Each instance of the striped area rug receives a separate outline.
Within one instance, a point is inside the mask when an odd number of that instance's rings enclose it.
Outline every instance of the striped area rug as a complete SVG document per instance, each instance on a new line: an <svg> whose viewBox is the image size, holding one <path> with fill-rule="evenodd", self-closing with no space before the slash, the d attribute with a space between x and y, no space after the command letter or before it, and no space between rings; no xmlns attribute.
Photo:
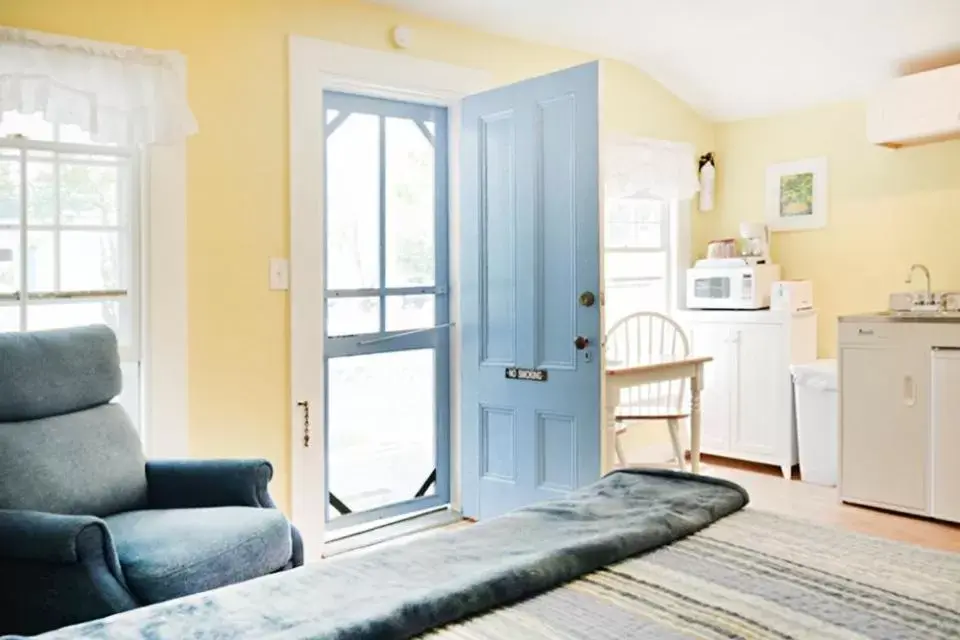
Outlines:
<svg viewBox="0 0 960 640"><path fill-rule="evenodd" d="M737 638L883 639L960 640L960 556L822 527L749 508L724 519L696 535L649 554L614 565L535 598L430 632L430 640L559 639L620 640L624 639Z"/></svg>

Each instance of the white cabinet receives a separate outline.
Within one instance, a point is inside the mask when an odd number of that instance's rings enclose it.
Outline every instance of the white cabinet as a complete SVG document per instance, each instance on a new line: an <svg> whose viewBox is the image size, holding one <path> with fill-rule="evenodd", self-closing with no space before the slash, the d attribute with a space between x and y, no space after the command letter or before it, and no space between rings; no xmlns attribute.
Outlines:
<svg viewBox="0 0 960 640"><path fill-rule="evenodd" d="M841 432L841 494L848 500L879 506L893 507L920 512L926 508L926 422L920 392L920 383L903 346L896 340L878 340L874 344L842 345L840 354Z"/></svg>
<svg viewBox="0 0 960 640"><path fill-rule="evenodd" d="M932 477L931 515L936 518L960 523L960 392L960 349L938 349L933 352L932 381L932 445L931 449Z"/></svg>
<svg viewBox="0 0 960 640"><path fill-rule="evenodd" d="M867 136L870 142L894 147L960 137L960 65L953 65L897 78L887 83L867 103Z"/></svg>
<svg viewBox="0 0 960 640"><path fill-rule="evenodd" d="M816 359L816 314L810 311L794 313L767 311L690 311L683 318L690 334L693 354L712 356L713 361L705 365L705 383L701 398L702 415L701 424L703 453L780 466L787 478L797 460L796 433L793 415L792 386L789 365L809 362Z"/></svg>
<svg viewBox="0 0 960 640"><path fill-rule="evenodd" d="M729 451L733 408L733 398L731 392L731 382L736 376L736 363L733 347L733 328L724 324L698 323L693 326L690 332L692 352L697 355L711 356L713 360L704 366L704 386L701 396L701 451L719 454Z"/></svg>
<svg viewBox="0 0 960 640"><path fill-rule="evenodd" d="M868 317L841 321L839 327L840 467L840 494L843 501L960 522L960 394L960 323L888 322Z"/></svg>
<svg viewBox="0 0 960 640"><path fill-rule="evenodd" d="M737 419L732 423L731 450L769 459L781 458L783 464L795 464L794 457L786 455L792 438L776 426L777 413L782 410L781 403L792 407L791 384L787 349L789 341L789 325L754 324L738 328L734 344L736 351L737 373ZM787 397L783 397L785 380ZM815 360L815 353L809 358Z"/></svg>

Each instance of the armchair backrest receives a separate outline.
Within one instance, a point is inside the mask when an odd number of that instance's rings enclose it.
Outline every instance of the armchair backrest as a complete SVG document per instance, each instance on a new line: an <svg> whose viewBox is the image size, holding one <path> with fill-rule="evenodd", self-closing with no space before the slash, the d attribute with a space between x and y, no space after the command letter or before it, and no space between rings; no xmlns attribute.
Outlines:
<svg viewBox="0 0 960 640"><path fill-rule="evenodd" d="M147 506L145 461L139 438L122 406L111 402L121 391L122 383L116 334L104 325L68 329L18 333L0 333L0 509L28 510L67 514L103 516Z"/></svg>

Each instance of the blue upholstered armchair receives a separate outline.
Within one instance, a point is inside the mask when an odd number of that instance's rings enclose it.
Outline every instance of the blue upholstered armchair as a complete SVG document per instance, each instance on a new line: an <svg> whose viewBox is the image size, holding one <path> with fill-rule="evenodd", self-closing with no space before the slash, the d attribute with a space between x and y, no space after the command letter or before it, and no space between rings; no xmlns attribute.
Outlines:
<svg viewBox="0 0 960 640"><path fill-rule="evenodd" d="M300 535L275 507L266 489L273 470L264 460L145 461L137 434L122 407L110 401L120 393L121 377L116 337L106 326L0 335L0 633L32 634L235 583L301 565L304 557Z"/></svg>

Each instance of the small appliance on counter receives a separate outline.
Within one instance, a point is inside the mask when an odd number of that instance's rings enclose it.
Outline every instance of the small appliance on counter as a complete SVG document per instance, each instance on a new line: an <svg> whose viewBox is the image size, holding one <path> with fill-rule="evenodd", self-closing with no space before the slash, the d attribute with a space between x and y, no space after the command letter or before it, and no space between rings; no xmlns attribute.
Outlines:
<svg viewBox="0 0 960 640"><path fill-rule="evenodd" d="M765 264L770 262L769 252L770 250L770 240L769 229L765 223L747 222L740 223L741 251L741 256L751 262L758 264Z"/></svg>
<svg viewBox="0 0 960 640"><path fill-rule="evenodd" d="M795 312L813 309L813 299L812 282L808 280L788 280L786 281L777 281L773 283L770 306L771 310L775 310Z"/></svg>
<svg viewBox="0 0 960 640"><path fill-rule="evenodd" d="M736 245L736 241L731 238L727 238L708 242L707 247L707 259L713 260L733 258L737 256Z"/></svg>
<svg viewBox="0 0 960 640"><path fill-rule="evenodd" d="M696 265L687 271L686 295L687 309L725 309L748 310L764 309L770 307L771 285L780 278L780 265L760 264L750 264L740 257L721 261L711 260L697 261Z"/></svg>
<svg viewBox="0 0 960 640"><path fill-rule="evenodd" d="M735 240L725 239L708 243L707 258L696 261L694 267L687 270L686 287L686 301L688 309L733 309L754 310L769 308L772 284L780 279L780 267L769 263L769 231L766 225L761 223L742 223L740 227L741 249L739 257L729 257L735 250Z"/></svg>

